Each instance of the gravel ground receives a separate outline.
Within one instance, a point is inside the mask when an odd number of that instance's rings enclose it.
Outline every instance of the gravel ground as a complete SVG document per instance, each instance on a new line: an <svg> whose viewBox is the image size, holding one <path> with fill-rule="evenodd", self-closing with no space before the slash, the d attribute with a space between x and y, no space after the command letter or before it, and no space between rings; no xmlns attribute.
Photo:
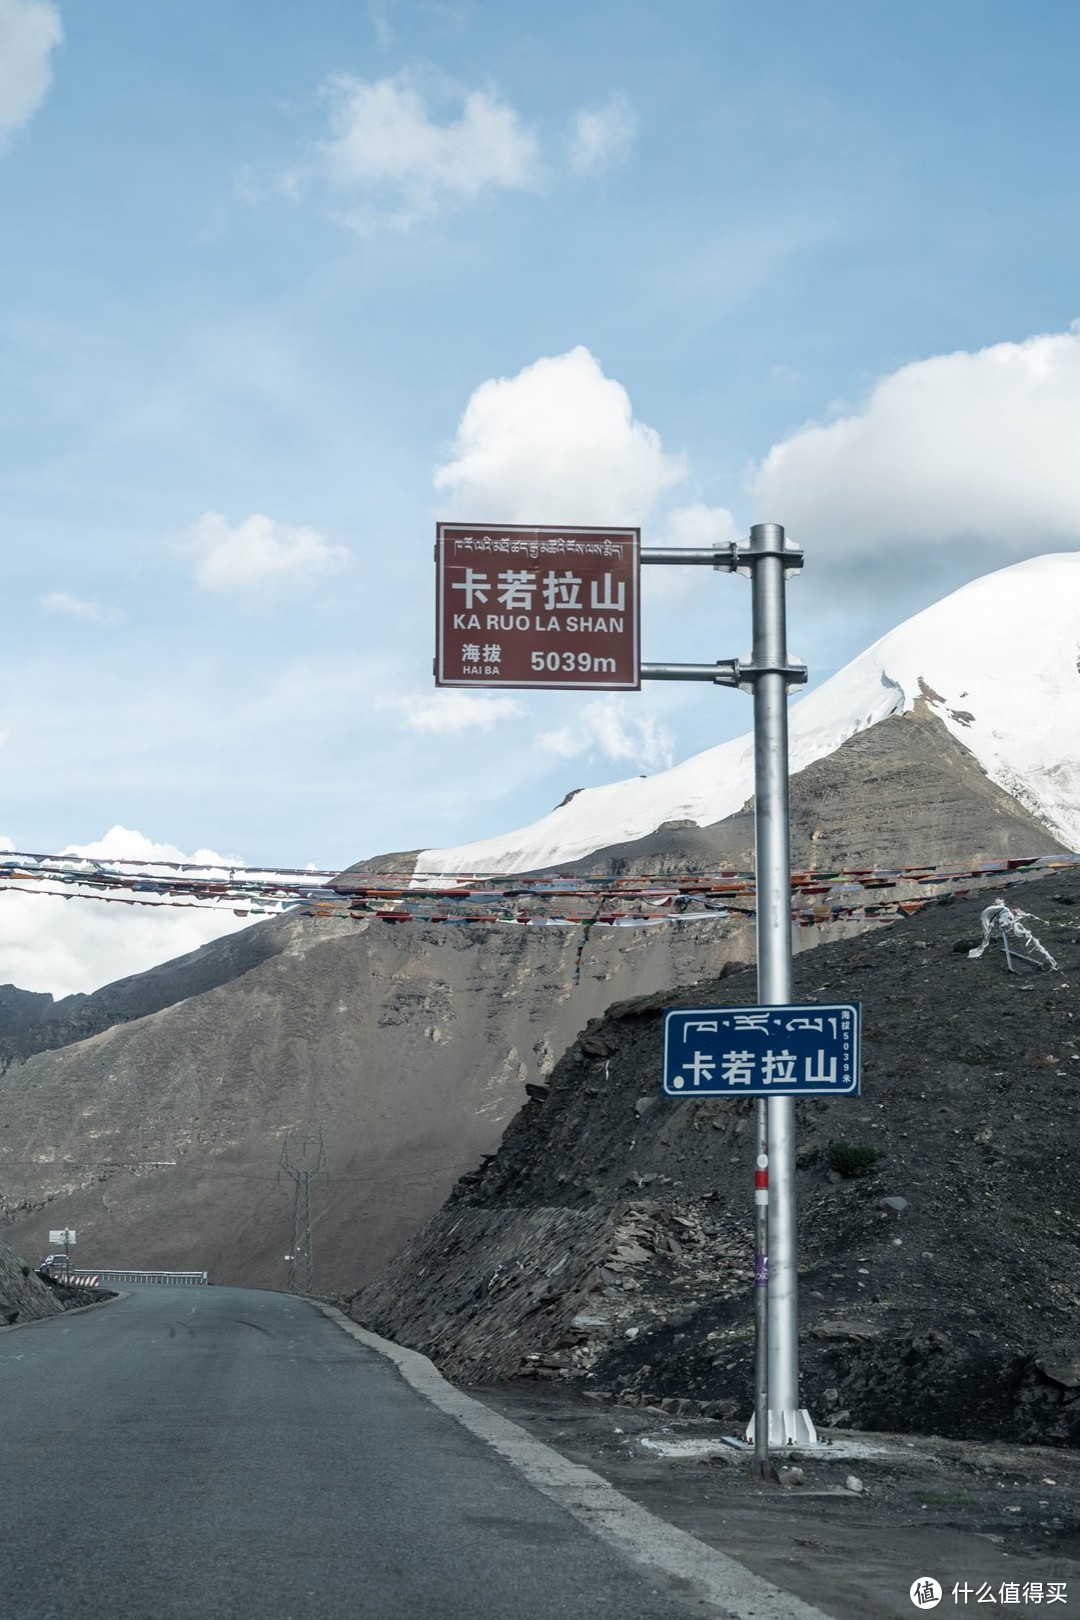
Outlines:
<svg viewBox="0 0 1080 1620"><path fill-rule="evenodd" d="M927 1439L895 1434L846 1432L815 1452L789 1452L776 1458L785 1484L753 1478L730 1424L603 1405L553 1384L528 1381L471 1392L565 1455L598 1471L625 1494L838 1620L887 1620L916 1613L908 1591L918 1576L933 1576L945 1589L940 1614L992 1601L1007 1613L1067 1613L1080 1602L1080 1454L1072 1450ZM1051 1583L1065 1597L1065 1607L1056 1610L1050 1600Z"/></svg>

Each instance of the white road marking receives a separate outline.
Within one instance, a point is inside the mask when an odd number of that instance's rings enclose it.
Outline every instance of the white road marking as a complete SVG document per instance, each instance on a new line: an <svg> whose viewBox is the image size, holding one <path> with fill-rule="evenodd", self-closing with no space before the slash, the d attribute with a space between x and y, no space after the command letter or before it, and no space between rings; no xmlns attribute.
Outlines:
<svg viewBox="0 0 1080 1620"><path fill-rule="evenodd" d="M318 1309L358 1341L393 1362L403 1377L415 1390L491 1446L536 1487L594 1533L651 1574L661 1573L691 1584L697 1597L725 1620L830 1620L829 1615L753 1573L734 1559L662 1520L623 1494L590 1469L574 1463L448 1383L426 1356L392 1343L360 1327L334 1307L312 1300Z"/></svg>

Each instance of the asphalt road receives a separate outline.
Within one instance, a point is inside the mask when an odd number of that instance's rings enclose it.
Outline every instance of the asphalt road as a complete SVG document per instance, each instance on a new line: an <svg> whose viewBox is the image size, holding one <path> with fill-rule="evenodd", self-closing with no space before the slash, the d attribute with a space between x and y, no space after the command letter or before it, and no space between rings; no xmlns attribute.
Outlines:
<svg viewBox="0 0 1080 1620"><path fill-rule="evenodd" d="M641 1572L522 1478L507 1462L407 1385L393 1366L302 1301L273 1293L231 1289L144 1288L101 1308L0 1333L0 1614L10 1620L372 1620L684 1620L690 1611L674 1589Z"/></svg>

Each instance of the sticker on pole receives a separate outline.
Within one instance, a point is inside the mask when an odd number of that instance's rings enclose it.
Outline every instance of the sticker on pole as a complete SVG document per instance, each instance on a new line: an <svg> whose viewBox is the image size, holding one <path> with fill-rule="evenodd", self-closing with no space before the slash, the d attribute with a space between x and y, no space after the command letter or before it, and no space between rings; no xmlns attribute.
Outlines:
<svg viewBox="0 0 1080 1620"><path fill-rule="evenodd" d="M572 529L440 523L436 531L437 625L435 672L436 686L556 688L582 690L636 690L640 688L640 530L636 528Z"/></svg>
<svg viewBox="0 0 1080 1620"><path fill-rule="evenodd" d="M711 1096L848 1096L860 1094L860 1004L670 1009L664 1015L663 1094L674 1097Z"/></svg>

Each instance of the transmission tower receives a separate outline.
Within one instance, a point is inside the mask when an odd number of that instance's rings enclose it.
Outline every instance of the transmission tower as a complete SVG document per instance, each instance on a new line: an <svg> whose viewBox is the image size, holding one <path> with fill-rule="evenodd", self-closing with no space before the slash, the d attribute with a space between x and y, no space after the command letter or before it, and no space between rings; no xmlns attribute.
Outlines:
<svg viewBox="0 0 1080 1620"><path fill-rule="evenodd" d="M323 1132L319 1131L297 1138L290 1151L291 1132L286 1134L279 1161L280 1169L296 1182L292 1241L288 1261L288 1292L310 1295L313 1290L313 1264L311 1222L311 1183L324 1171L329 1179Z"/></svg>

